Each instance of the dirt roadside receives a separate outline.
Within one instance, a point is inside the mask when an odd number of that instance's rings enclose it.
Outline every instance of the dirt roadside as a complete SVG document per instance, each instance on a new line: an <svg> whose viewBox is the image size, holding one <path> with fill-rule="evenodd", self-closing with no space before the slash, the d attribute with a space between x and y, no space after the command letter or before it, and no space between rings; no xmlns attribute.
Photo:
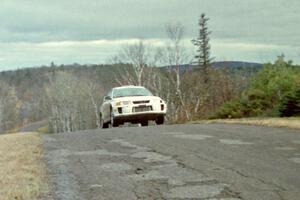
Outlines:
<svg viewBox="0 0 300 200"><path fill-rule="evenodd" d="M300 117L293 117L289 118L251 118L231 119L219 119L211 120L207 120L193 121L188 123L191 124L202 124L219 123L234 124L253 125L262 126L273 127L282 128L280 127L295 129L300 129Z"/></svg>
<svg viewBox="0 0 300 200"><path fill-rule="evenodd" d="M19 200L29 200L42 199L47 194L48 190L48 184L46 174L46 167L43 160L43 142L39 134L33 132L31 133L27 132L26 134L22 133L18 133L10 134L0 135L0 178L0 200L10 200L14 199Z"/></svg>

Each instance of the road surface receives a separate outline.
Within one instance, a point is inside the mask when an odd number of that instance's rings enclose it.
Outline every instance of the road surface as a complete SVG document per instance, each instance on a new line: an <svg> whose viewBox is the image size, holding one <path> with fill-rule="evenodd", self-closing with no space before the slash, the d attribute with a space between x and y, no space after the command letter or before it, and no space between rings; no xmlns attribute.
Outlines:
<svg viewBox="0 0 300 200"><path fill-rule="evenodd" d="M199 199L222 200L236 200L240 199L251 200L300 200L300 131L296 130L250 126L216 124L180 125L117 128L103 130L94 130L82 131L74 133L45 135L46 157L53 189L50 198L66 200L104 200L164 199Z"/></svg>
<svg viewBox="0 0 300 200"><path fill-rule="evenodd" d="M33 123L29 123L31 124L26 125L20 129L20 132L25 133L39 132L38 131L38 129L44 127L48 125L48 123L45 119L44 121L40 121Z"/></svg>

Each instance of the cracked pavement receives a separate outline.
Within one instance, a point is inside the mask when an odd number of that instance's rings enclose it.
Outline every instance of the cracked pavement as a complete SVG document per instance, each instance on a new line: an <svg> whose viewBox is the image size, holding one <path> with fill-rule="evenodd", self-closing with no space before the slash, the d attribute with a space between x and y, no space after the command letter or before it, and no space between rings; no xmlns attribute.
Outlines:
<svg viewBox="0 0 300 200"><path fill-rule="evenodd" d="M180 125L114 128L105 130L91 130L72 133L44 135L44 143L46 151L45 155L53 190L46 199L77 200L91 200L162 199L175 199L236 200L240 199L251 200L299 200L300 194L300 131L296 130L250 126L215 124L195 124L193 125Z"/></svg>

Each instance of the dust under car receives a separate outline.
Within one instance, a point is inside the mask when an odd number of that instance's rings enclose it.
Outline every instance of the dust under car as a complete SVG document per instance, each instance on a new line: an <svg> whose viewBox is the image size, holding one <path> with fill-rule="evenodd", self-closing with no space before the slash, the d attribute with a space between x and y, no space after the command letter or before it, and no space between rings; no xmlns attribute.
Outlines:
<svg viewBox="0 0 300 200"><path fill-rule="evenodd" d="M121 87L116 87L111 90L108 95L104 97L100 115L101 125L102 128L108 128L110 123L112 127L116 127L127 122L134 123L139 123L143 126L147 126L149 120L153 120L159 125L164 123L164 118L167 110L166 103L159 97L153 95L149 90L144 87L140 86L123 86Z"/></svg>

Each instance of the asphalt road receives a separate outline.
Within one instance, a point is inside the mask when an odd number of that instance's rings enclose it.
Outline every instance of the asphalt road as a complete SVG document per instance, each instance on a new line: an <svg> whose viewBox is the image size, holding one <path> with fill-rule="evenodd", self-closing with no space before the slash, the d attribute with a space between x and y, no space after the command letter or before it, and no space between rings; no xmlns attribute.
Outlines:
<svg viewBox="0 0 300 200"><path fill-rule="evenodd" d="M179 125L117 128L102 130L92 130L66 134L45 135L46 158L48 163L53 190L49 198L68 200L105 200L163 199L186 199L235 200L239 199L252 200L281 200L285 199L300 200L300 131L281 128L273 128L250 126L210 124L208 125Z"/></svg>

